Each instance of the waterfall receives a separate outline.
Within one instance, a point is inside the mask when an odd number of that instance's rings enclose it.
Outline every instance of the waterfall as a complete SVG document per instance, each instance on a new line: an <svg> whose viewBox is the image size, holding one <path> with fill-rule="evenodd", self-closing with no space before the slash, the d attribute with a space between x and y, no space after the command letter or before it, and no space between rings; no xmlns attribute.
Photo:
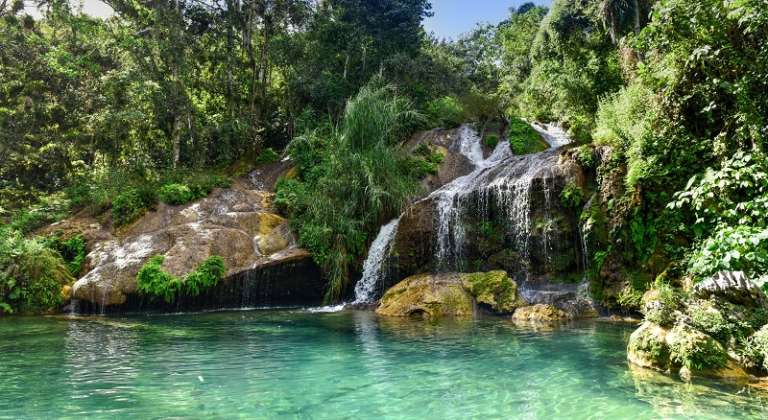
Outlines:
<svg viewBox="0 0 768 420"><path fill-rule="evenodd" d="M461 129L458 149L474 166L474 170L468 175L458 178L434 192L424 200L433 200L436 206L437 222L435 245L435 262L440 270L462 269L466 232L462 218L468 215L483 221L490 220L491 209L495 209L506 223L506 234L513 239L515 247L525 261L529 260L532 225L531 214L531 197L535 180L539 179L543 185L546 224L554 223L550 209L555 175L552 169L556 164L560 153L555 149L569 142L563 130L556 126L533 126L553 148L544 152L522 156L515 156L511 153L508 142L502 141L487 159L481 159L481 138L470 128L464 125ZM550 225L544 227L544 245L548 264L551 257L549 253L553 239L549 235ZM469 215L473 210L478 213Z"/></svg>
<svg viewBox="0 0 768 420"><path fill-rule="evenodd" d="M400 219L399 218L389 222L381 228L379 233L373 242L363 266L363 272L362 277L355 286L355 299L353 304L367 304L375 302L377 286L381 283L386 271L384 266L387 258L390 254L393 245Z"/></svg>

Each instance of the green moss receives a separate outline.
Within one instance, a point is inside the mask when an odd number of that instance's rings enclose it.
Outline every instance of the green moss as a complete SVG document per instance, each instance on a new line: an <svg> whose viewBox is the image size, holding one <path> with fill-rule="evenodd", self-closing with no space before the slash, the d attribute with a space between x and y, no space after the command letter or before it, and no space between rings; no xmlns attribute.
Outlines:
<svg viewBox="0 0 768 420"><path fill-rule="evenodd" d="M165 258L161 255L157 255L149 259L142 267L137 275L137 289L139 293L154 298L161 298L168 303L172 303L180 293L192 296L197 296L202 292L215 286L223 277L226 271L224 261L220 256L211 256L198 265L196 269L188 274L182 279L164 271L162 267Z"/></svg>
<svg viewBox="0 0 768 420"><path fill-rule="evenodd" d="M469 284L469 291L476 299L478 303L486 304L490 306L494 311L502 313L511 313L517 307L521 305L516 283L508 277L507 273L503 271L492 271L485 273L475 273L467 275L466 279Z"/></svg>
<svg viewBox="0 0 768 420"><path fill-rule="evenodd" d="M643 311L646 320L662 326L667 326L672 325L675 321L675 312L679 309L681 302L679 296L670 285L660 284L643 296Z"/></svg>
<svg viewBox="0 0 768 420"><path fill-rule="evenodd" d="M140 218L156 201L156 197L150 189L144 188L129 188L116 196L112 202L112 215L114 226L120 226L128 224Z"/></svg>
<svg viewBox="0 0 768 420"><path fill-rule="evenodd" d="M634 333L629 345L630 352L638 354L652 362L654 366L663 367L667 365L670 358L670 350L663 338L654 333L654 327L643 327L635 335Z"/></svg>

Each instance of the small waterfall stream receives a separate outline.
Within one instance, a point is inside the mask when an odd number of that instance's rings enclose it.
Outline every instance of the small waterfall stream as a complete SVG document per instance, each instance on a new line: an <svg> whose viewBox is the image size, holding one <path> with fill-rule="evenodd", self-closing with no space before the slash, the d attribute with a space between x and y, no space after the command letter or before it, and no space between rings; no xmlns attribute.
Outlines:
<svg viewBox="0 0 768 420"><path fill-rule="evenodd" d="M356 305L375 303L376 298L377 286L381 283L382 279L386 273L385 264L387 258L390 254L399 223L400 219L398 218L383 226L370 248L366 259L363 266L363 271L362 278L355 284L355 299L351 304Z"/></svg>

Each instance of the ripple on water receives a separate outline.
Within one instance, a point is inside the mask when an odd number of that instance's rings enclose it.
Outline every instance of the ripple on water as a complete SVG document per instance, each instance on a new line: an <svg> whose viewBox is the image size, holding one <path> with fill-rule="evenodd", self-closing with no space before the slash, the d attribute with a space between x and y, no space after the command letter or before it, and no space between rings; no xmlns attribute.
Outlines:
<svg viewBox="0 0 768 420"><path fill-rule="evenodd" d="M625 360L625 346L631 328L589 321L548 328L519 327L501 318L434 323L397 319L383 319L369 312L308 313L304 311L282 310L90 319L16 318L0 320L0 418L37 417L178 417L428 418L498 417L539 419L666 418L766 418L766 395L705 382L685 384L662 375L629 368Z"/></svg>

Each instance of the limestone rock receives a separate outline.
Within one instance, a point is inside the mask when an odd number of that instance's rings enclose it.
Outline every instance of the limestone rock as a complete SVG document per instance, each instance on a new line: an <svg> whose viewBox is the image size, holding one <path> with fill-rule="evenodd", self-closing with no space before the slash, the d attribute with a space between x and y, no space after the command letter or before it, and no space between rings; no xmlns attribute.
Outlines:
<svg viewBox="0 0 768 420"><path fill-rule="evenodd" d="M764 307L766 304L766 297L762 290L755 284L750 281L743 272L727 272L723 271L716 274L710 278L703 281L695 285L693 289L693 296L702 299L708 299L712 297L732 303L752 307Z"/></svg>
<svg viewBox="0 0 768 420"><path fill-rule="evenodd" d="M669 330L656 324L649 322L644 322L640 327L631 334L628 345L627 352L628 360L635 365L646 368L649 368L661 371L668 371L670 368L670 354L669 347L667 343L667 337Z"/></svg>
<svg viewBox="0 0 768 420"><path fill-rule="evenodd" d="M537 305L527 306L516 309L512 317L513 321L518 322L556 322L571 319L571 315L560 309L559 309L552 305L538 304Z"/></svg>
<svg viewBox="0 0 768 420"><path fill-rule="evenodd" d="M517 308L527 304L520 295L516 282L510 278L506 272L502 271L493 271L486 273L475 273L462 276L464 282L478 303L488 305L494 312L501 313L511 313Z"/></svg>
<svg viewBox="0 0 768 420"><path fill-rule="evenodd" d="M191 204L176 206L162 204L133 224L114 233L102 226L96 234L90 233L89 252L86 263L88 272L72 287L72 298L102 306L123 305L136 291L136 275L145 262L154 255L165 255L163 268L173 275L183 276L208 257L214 255L223 256L227 269L225 284L228 278L241 277L249 272L285 263L287 267L295 267L296 255L302 255L302 260L311 263L311 257L297 247L286 220L277 214L272 205L272 193L266 189L271 185L284 164L272 164L236 181L231 188L214 190L208 197ZM310 272L303 262L300 266L303 273Z"/></svg>
<svg viewBox="0 0 768 420"><path fill-rule="evenodd" d="M461 276L454 274L433 275L423 274L410 277L406 279L389 289L381 299L381 303L376 312L381 315L399 317L418 316L434 319L447 316L464 317L471 317L473 313L473 298L465 288Z"/></svg>
<svg viewBox="0 0 768 420"><path fill-rule="evenodd" d="M510 313L516 308L527 304L519 293L516 282L509 278L506 272L495 271L486 273L458 273L422 274L409 277L389 289L382 298L377 313L387 316L425 316L431 318L438 318L446 316L461 317L471 317L475 313L475 304L480 304L497 313Z"/></svg>

